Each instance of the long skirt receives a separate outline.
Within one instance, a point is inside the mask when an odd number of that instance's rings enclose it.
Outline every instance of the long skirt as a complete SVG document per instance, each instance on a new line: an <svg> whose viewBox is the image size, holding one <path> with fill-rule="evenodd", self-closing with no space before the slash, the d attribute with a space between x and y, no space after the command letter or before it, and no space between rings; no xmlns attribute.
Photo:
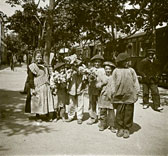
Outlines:
<svg viewBox="0 0 168 156"><path fill-rule="evenodd" d="M34 96L33 94L31 97L31 113L42 114L46 114L50 112L54 112L54 106L52 94L50 88L48 84L44 84L37 88L36 89L37 94Z"/></svg>

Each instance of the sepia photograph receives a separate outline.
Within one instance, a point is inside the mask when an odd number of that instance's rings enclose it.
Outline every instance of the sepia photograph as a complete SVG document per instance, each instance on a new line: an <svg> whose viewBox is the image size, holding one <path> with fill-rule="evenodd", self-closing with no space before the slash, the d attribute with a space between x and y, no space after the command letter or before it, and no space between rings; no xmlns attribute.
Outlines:
<svg viewBox="0 0 168 156"><path fill-rule="evenodd" d="M168 0L0 0L0 156L101 156L134 156L152 155L164 156L168 156Z"/></svg>

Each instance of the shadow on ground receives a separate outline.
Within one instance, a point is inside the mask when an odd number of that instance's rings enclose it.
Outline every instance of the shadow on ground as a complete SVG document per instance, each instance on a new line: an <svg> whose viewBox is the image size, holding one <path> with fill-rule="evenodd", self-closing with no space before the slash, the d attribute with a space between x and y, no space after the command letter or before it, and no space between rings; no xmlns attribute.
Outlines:
<svg viewBox="0 0 168 156"><path fill-rule="evenodd" d="M0 70L3 70L9 67L9 65L0 65Z"/></svg>
<svg viewBox="0 0 168 156"><path fill-rule="evenodd" d="M19 134L28 135L34 133L48 133L52 131L52 130L49 125L48 126L45 122L44 124L29 120L28 117L28 115L24 114L24 109L26 96L24 96L20 94L16 91L4 90L0 89L0 126L1 132L9 136L16 135L21 135Z"/></svg>
<svg viewBox="0 0 168 156"><path fill-rule="evenodd" d="M10 68L10 65L8 64L4 65L0 65L0 70L3 70L7 68ZM18 67L22 67L24 64L25 63L20 64L18 63L14 65L14 69Z"/></svg>
<svg viewBox="0 0 168 156"><path fill-rule="evenodd" d="M130 134L132 134L140 130L141 128L141 126L139 124L135 123L133 123L132 127L130 129Z"/></svg>
<svg viewBox="0 0 168 156"><path fill-rule="evenodd" d="M2 147L4 146L0 146L0 151L7 151L9 149Z"/></svg>
<svg viewBox="0 0 168 156"><path fill-rule="evenodd" d="M84 121L88 120L90 116L88 112L85 112L83 117L83 121Z"/></svg>

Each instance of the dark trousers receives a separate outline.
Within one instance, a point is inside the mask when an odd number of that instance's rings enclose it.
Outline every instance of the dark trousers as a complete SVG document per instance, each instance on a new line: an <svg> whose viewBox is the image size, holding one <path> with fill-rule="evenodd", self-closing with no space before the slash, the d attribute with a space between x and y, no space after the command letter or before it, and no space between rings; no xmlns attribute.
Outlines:
<svg viewBox="0 0 168 156"><path fill-rule="evenodd" d="M113 109L104 108L100 108L100 126L105 127L109 126L112 127L116 127L114 126L115 118L115 113Z"/></svg>
<svg viewBox="0 0 168 156"><path fill-rule="evenodd" d="M115 119L116 123L116 127L119 129L127 129L131 128L131 127L133 124L133 120L134 108L134 104L117 104L116 121Z"/></svg>
<svg viewBox="0 0 168 156"><path fill-rule="evenodd" d="M31 113L31 98L30 87L27 92L27 95L25 109L25 113Z"/></svg>
<svg viewBox="0 0 168 156"><path fill-rule="evenodd" d="M28 76L27 76L24 87L24 92L27 93L29 89L29 80Z"/></svg>
<svg viewBox="0 0 168 156"><path fill-rule="evenodd" d="M143 84L143 101L144 105L147 104L149 104L149 90L151 90L151 94L154 106L154 108L156 108L160 106L160 97L158 87L156 84Z"/></svg>
<svg viewBox="0 0 168 156"><path fill-rule="evenodd" d="M57 108L54 112L53 115L53 119L57 118L58 120L61 116L61 118L65 118L65 108L63 107L59 107L61 108Z"/></svg>
<svg viewBox="0 0 168 156"><path fill-rule="evenodd" d="M97 109L96 110L97 106L98 97L100 96L97 95L90 95L89 98L89 114L91 119L95 121L97 120L97 113L96 111Z"/></svg>

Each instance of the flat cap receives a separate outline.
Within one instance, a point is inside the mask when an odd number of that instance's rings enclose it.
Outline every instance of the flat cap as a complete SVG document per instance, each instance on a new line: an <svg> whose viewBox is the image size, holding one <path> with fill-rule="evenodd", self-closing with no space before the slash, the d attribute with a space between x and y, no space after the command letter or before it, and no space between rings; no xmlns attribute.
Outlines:
<svg viewBox="0 0 168 156"><path fill-rule="evenodd" d="M147 49L147 53L149 54L153 54L157 51L154 49Z"/></svg>
<svg viewBox="0 0 168 156"><path fill-rule="evenodd" d="M65 65L66 64L62 62L58 62L58 64L57 62L55 66L54 64L54 69L57 69Z"/></svg>
<svg viewBox="0 0 168 156"><path fill-rule="evenodd" d="M115 68L116 67L115 64L110 61L107 61L103 63L103 66L110 66Z"/></svg>
<svg viewBox="0 0 168 156"><path fill-rule="evenodd" d="M91 58L91 61L98 60L102 60L103 62L104 58L104 57L98 54L94 56Z"/></svg>
<svg viewBox="0 0 168 156"><path fill-rule="evenodd" d="M126 53L121 53L117 56L116 61L117 62L119 62L127 60L130 56Z"/></svg>

